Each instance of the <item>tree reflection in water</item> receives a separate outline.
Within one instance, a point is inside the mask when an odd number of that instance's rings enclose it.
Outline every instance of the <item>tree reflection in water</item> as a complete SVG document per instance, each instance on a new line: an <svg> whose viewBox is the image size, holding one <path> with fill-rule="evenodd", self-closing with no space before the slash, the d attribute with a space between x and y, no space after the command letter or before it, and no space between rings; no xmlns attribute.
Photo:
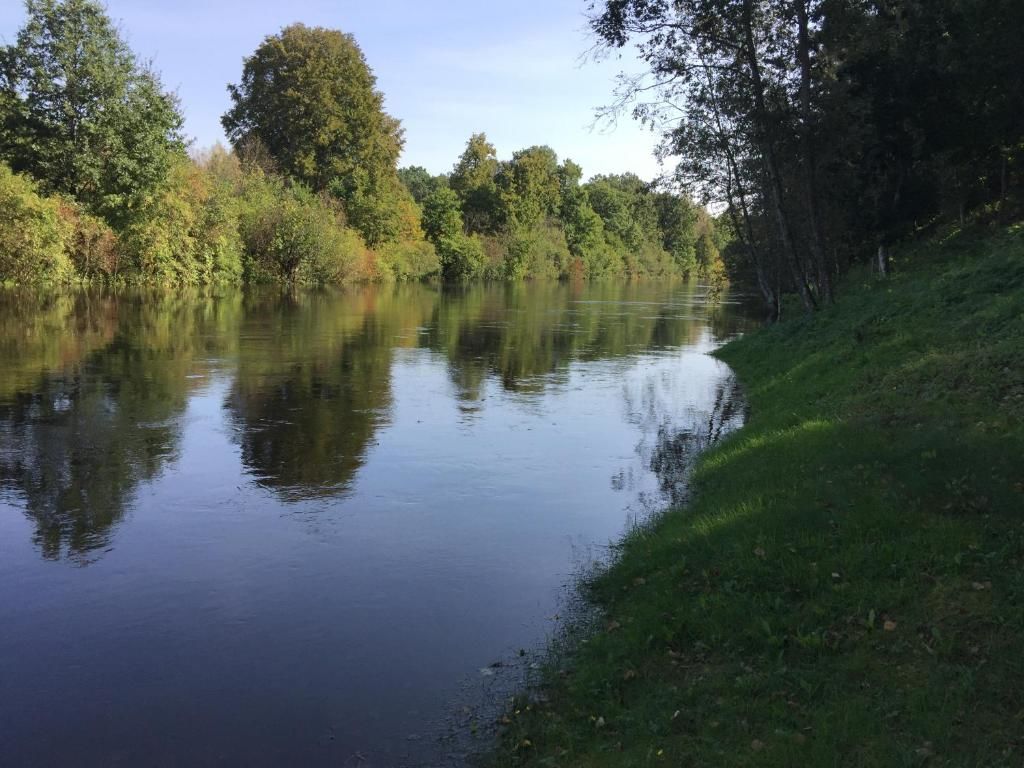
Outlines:
<svg viewBox="0 0 1024 768"><path fill-rule="evenodd" d="M418 349L444 360L462 416L469 424L485 410L484 389L486 383L531 399L565 387L571 364L632 360L643 354L688 348L731 335L739 322L731 312L701 306L699 288L630 283L591 284L541 283L529 285L478 285L440 289L420 285L369 287L341 292L259 292L222 294L82 291L47 297L9 292L0 297L0 487L35 523L35 538L44 557L88 562L108 544L140 484L152 480L175 461L183 436L182 418L192 397L214 376L227 380L223 409L247 476L283 501L338 498L347 494L379 430L389 423L393 407L392 376L396 349ZM675 502L693 455L737 423L740 404L734 380L724 379L708 413L692 414L682 423L671 412L675 400L650 390L641 421L646 463L659 479L663 500Z"/></svg>
<svg viewBox="0 0 1024 768"><path fill-rule="evenodd" d="M685 501L689 476L698 455L725 435L742 425L744 410L744 400L737 380L734 375L729 375L716 384L712 408L702 413L695 413L690 425L680 429L664 422L658 426L654 447L647 460L649 468L657 477L663 498L660 506L677 506Z"/></svg>

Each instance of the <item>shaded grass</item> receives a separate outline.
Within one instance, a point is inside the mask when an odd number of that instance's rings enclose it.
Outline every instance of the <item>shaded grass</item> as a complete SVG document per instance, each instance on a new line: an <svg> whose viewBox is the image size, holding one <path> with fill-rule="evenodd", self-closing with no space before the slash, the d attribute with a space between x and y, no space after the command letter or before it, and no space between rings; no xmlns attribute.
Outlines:
<svg viewBox="0 0 1024 768"><path fill-rule="evenodd" d="M902 250L890 281L856 273L847 280L839 303L813 319L795 318L732 343L719 352L747 387L752 415L743 429L703 456L694 477L695 500L627 537L610 567L585 587L605 616L598 628L548 664L540 696L515 704L490 763L500 766L756 765L761 766L992 766L1024 764L1024 233L1020 226L951 235Z"/></svg>

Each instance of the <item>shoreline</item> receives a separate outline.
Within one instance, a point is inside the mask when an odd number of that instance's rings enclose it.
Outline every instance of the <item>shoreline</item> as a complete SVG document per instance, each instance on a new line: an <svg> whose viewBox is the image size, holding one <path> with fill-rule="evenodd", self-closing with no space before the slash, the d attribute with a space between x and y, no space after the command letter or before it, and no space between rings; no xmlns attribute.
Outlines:
<svg viewBox="0 0 1024 768"><path fill-rule="evenodd" d="M1024 384L1024 233L1020 226L958 233L908 246L896 255L897 275L883 282L866 271L848 277L839 303L811 320L798 316L730 343L715 354L736 370L752 409L744 427L701 455L694 476L693 501L625 538L611 566L586 587L588 595L605 615L597 630L571 648L565 664L548 663L537 700L523 695L513 708L488 765L628 766L655 765L1011 765L1024 751L1024 682L1023 528Z"/></svg>

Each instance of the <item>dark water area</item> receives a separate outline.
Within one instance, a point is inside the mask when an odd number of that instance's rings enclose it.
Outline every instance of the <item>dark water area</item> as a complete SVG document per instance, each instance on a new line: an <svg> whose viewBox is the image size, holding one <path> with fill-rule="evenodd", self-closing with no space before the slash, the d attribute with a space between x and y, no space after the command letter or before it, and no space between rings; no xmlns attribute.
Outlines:
<svg viewBox="0 0 1024 768"><path fill-rule="evenodd" d="M707 304L700 286L534 284L443 290L427 286L374 287L343 292L186 294L81 292L58 295L0 294L0 766L413 765L441 763L444 737L501 706L491 665L541 646L557 627L567 583L633 523L679 499L693 454L742 422L741 398L729 369L706 353L751 325L735 303Z"/></svg>

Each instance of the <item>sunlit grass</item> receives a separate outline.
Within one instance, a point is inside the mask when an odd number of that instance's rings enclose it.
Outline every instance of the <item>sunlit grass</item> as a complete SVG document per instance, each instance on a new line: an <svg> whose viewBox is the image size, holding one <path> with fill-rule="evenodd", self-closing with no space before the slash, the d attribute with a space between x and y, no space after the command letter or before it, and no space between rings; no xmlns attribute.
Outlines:
<svg viewBox="0 0 1024 768"><path fill-rule="evenodd" d="M901 252L896 276L884 283L865 273L849 277L839 304L810 321L800 316L731 344L720 353L745 383L753 413L747 426L703 457L694 477L695 501L625 539L614 563L585 590L606 613L596 632L547 669L542 700L512 717L492 762L499 765L603 766L714 765L820 766L1021 765L1024 752L1024 236L1018 228L958 233Z"/></svg>

